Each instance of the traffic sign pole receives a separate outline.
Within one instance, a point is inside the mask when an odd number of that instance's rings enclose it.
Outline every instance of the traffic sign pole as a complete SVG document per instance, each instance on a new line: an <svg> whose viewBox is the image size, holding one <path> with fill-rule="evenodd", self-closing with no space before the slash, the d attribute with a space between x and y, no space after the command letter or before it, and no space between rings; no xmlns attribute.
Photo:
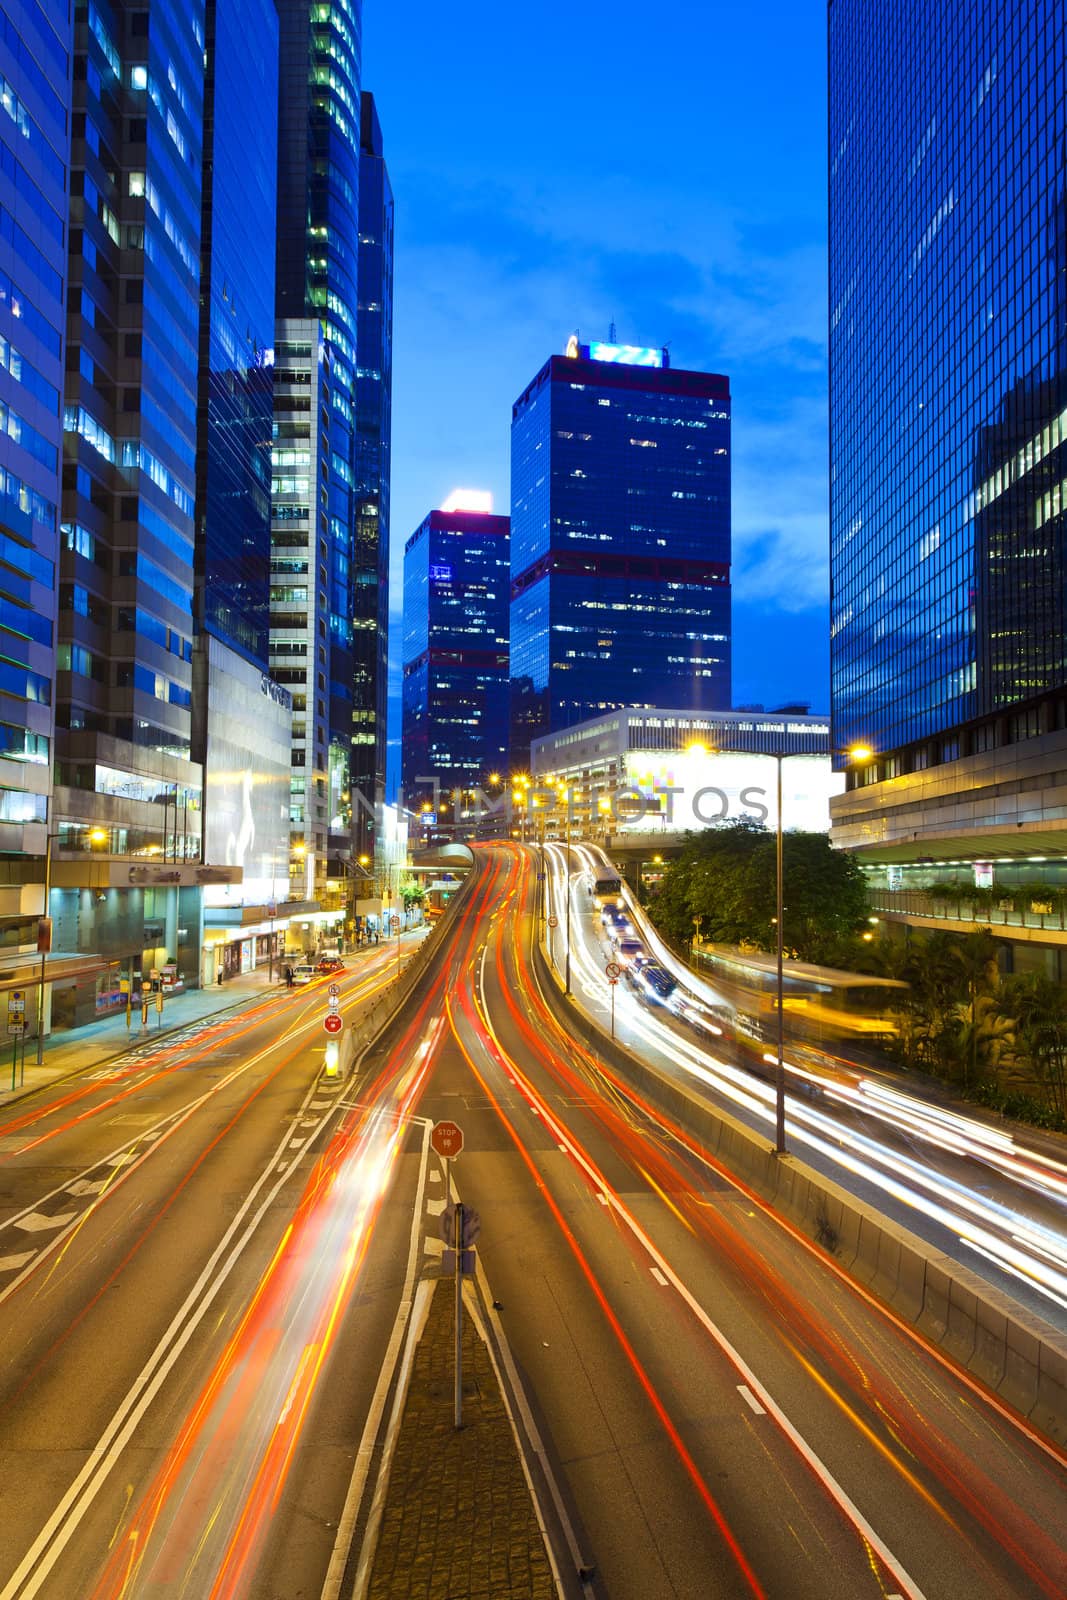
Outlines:
<svg viewBox="0 0 1067 1600"><path fill-rule="evenodd" d="M463 1321L462 1288L463 1275L460 1269L460 1261L463 1244L463 1203L457 1203L455 1209L455 1221L454 1244L456 1255L455 1290L455 1349L454 1426L456 1430L462 1429L462 1327Z"/></svg>
<svg viewBox="0 0 1067 1600"><path fill-rule="evenodd" d="M615 993L617 985L617 979L610 979L609 983L611 999L611 1039L615 1040Z"/></svg>

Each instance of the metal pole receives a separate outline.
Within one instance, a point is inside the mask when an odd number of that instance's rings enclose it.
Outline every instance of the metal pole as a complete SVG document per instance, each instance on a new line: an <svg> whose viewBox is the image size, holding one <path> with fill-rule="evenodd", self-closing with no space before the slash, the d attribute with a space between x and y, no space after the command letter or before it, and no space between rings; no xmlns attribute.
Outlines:
<svg viewBox="0 0 1067 1600"><path fill-rule="evenodd" d="M571 844L570 823L570 814L568 807L566 842L566 877L565 884L566 906L566 944L565 967L565 994L569 996L571 992L570 979L570 961L571 951L570 928L571 876L570 857Z"/></svg>
<svg viewBox="0 0 1067 1600"><path fill-rule="evenodd" d="M615 995L616 985L615 981L611 981L610 985L611 1007L611 1039L615 1040Z"/></svg>
<svg viewBox="0 0 1067 1600"><path fill-rule="evenodd" d="M43 1059L44 1007L45 993L45 967L47 952L41 951L41 970L38 999L38 1017L36 1053L36 1064L41 1066ZM49 832L46 841L46 854L43 916L46 920L49 915L51 876L53 834Z"/></svg>
<svg viewBox="0 0 1067 1600"><path fill-rule="evenodd" d="M268 967L268 983L273 984L274 929L274 913L276 902L276 860L274 851L272 848L271 871L271 896L270 905Z"/></svg>
<svg viewBox="0 0 1067 1600"><path fill-rule="evenodd" d="M462 1323L463 1319L461 1258L463 1225L463 1205L457 1201L455 1208L455 1230L454 1239L455 1261L455 1351L454 1426L457 1430L462 1428Z"/></svg>
<svg viewBox="0 0 1067 1600"><path fill-rule="evenodd" d="M780 752L776 755L777 769L776 882L777 914L777 1040L776 1079L776 1154L786 1154L785 1131L785 1105L783 971L784 944L783 935L784 904L783 895L783 835L782 794L783 756Z"/></svg>

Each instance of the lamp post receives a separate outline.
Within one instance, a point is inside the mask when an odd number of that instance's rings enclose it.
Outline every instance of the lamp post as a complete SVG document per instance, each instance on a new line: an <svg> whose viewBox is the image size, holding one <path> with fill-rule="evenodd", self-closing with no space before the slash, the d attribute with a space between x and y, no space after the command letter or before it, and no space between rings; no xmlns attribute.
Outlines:
<svg viewBox="0 0 1067 1600"><path fill-rule="evenodd" d="M566 840L566 867L565 890L566 905L565 912L566 941L565 962L565 995L571 995L570 974L571 944L570 929L571 899L571 827L570 790L567 795Z"/></svg>
<svg viewBox="0 0 1067 1600"><path fill-rule="evenodd" d="M775 1154L782 1155L788 1154L785 1139L784 1001L784 869L784 845L782 808L783 786L783 763L792 754L803 754L807 752L778 752L773 752L776 763L776 976L777 1034L775 1083L776 1118ZM856 745L839 752L854 762L866 762L873 758L874 751L866 745Z"/></svg>
<svg viewBox="0 0 1067 1600"><path fill-rule="evenodd" d="M38 935L38 945L41 956L41 969L38 994L36 1054L36 1065L41 1066L43 1059L44 1013L45 991L45 969L47 956L51 945L51 923L49 915L53 840L59 835L49 832L46 838L45 872L43 913Z"/></svg>

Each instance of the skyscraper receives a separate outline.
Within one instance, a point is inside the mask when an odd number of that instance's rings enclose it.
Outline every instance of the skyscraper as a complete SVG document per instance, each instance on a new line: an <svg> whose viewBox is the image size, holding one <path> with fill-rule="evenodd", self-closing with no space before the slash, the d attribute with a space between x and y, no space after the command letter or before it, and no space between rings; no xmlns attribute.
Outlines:
<svg viewBox="0 0 1067 1600"><path fill-rule="evenodd" d="M268 680L271 540L271 475L277 168L278 21L275 0L206 0L204 122L196 475L195 636L193 669L193 754L204 770L204 855L213 863L240 870L241 883L211 884L204 889L205 935L214 969L230 974L280 952L286 936L270 906L288 898L291 695Z"/></svg>
<svg viewBox="0 0 1067 1600"><path fill-rule="evenodd" d="M353 713L353 790L372 800L384 796L387 725L388 586L391 431L393 262L393 197L383 154L382 134L373 97L365 90L361 97L356 413L354 588L355 695ZM358 805L354 819L358 854L371 843L366 809Z"/></svg>
<svg viewBox="0 0 1067 1600"><path fill-rule="evenodd" d="M873 9L854 0L832 0L829 8L832 693L835 743L872 745L877 758L851 775L849 791L834 804L835 838L891 869L884 909L894 915L894 894L928 882L933 859L982 856L982 876L1011 882L1010 855L1062 853L1067 712L1064 486L1067 462L1067 14L1045 0L980 0L968 7L918 0Z"/></svg>
<svg viewBox="0 0 1067 1600"><path fill-rule="evenodd" d="M365 141L361 134L361 10L356 0L338 0L326 7L305 0L280 0L281 38L277 315L281 319L319 317L324 325L330 372L327 587L328 653L327 685L329 846L332 876L339 877L353 853L353 811L366 828L373 803L377 728L378 594L370 576L380 571L380 515L361 518L361 488L380 496L381 471L361 455L358 436L361 408L372 430L371 455L388 427L388 410L368 390L387 377L388 315L369 308L382 305L381 292L391 281L391 207L376 118L368 108ZM359 312L361 280L367 287L367 314L378 326L366 328L372 343L367 365L368 391L360 391ZM361 165L373 189L366 208L360 201ZM361 784L362 804L353 793L353 778ZM363 832L359 847L371 842Z"/></svg>
<svg viewBox="0 0 1067 1600"><path fill-rule="evenodd" d="M327 507L330 464L330 385L329 360L322 325L317 318L279 320L276 326L272 502L271 675L278 684L289 687L293 702L290 787L291 899L322 901L326 896L329 726L327 711L329 522Z"/></svg>
<svg viewBox="0 0 1067 1600"><path fill-rule="evenodd" d="M513 406L511 556L511 751L513 764L526 764L531 739L617 707L723 709L730 705L730 392L726 377L670 368L664 351L611 344L580 345L572 338L566 356L552 356Z"/></svg>
<svg viewBox="0 0 1067 1600"><path fill-rule="evenodd" d="M80 1021L119 1002L119 978L154 967L172 967L186 981L198 981L201 893L194 880L201 844L202 769L192 756L192 675L202 150L205 33L203 0L153 0L149 7L99 1L79 28L75 56L66 380L63 524L59 598L59 668L56 685L56 850L51 908L58 950L103 956L110 964L102 974L79 976L70 989L56 984L56 1017Z"/></svg>
<svg viewBox="0 0 1067 1600"><path fill-rule="evenodd" d="M0 134L5 150L0 183L0 681L0 847L7 886L0 909L0 940L6 957L35 950L38 915L44 908L45 857L52 778L62 448L62 405L67 264L67 195L69 166L72 9L65 0L2 0L0 7Z"/></svg>
<svg viewBox="0 0 1067 1600"><path fill-rule="evenodd" d="M402 787L409 806L426 795L432 778L445 790L484 786L489 773L504 766L508 747L508 670L509 518L460 508L431 511L406 543L404 564L403 725Z"/></svg>

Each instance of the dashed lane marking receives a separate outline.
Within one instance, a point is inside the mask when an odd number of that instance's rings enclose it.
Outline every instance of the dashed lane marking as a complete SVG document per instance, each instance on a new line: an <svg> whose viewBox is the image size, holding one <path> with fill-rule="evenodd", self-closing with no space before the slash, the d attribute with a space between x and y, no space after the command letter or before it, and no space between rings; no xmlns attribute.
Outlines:
<svg viewBox="0 0 1067 1600"><path fill-rule="evenodd" d="M658 1267L654 1266L650 1268L651 1274L658 1283L662 1286L667 1286L668 1280Z"/></svg>
<svg viewBox="0 0 1067 1600"><path fill-rule="evenodd" d="M737 1385L738 1391L751 1409L755 1414L761 1416L766 1414L765 1408L759 1402L751 1391L745 1384ZM901 1596L888 1596L886 1600L901 1600Z"/></svg>

